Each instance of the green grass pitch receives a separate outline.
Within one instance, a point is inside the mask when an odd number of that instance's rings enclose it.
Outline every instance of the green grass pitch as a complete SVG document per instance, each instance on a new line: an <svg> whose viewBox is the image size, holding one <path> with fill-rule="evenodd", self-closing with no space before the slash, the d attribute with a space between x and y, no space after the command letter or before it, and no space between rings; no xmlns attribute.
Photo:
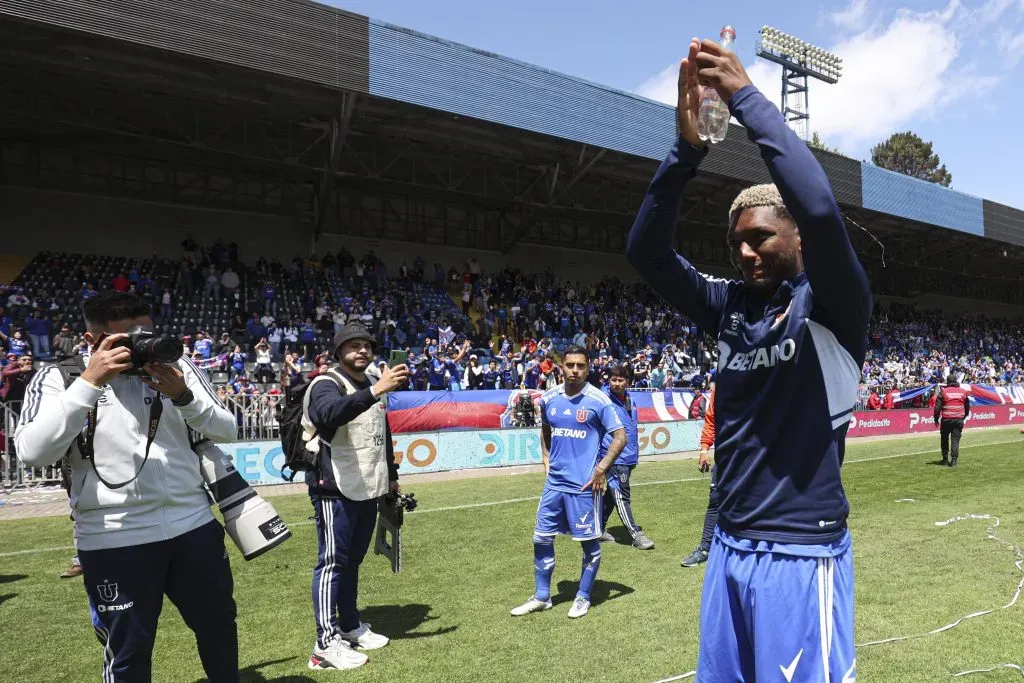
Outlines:
<svg viewBox="0 0 1024 683"><path fill-rule="evenodd" d="M624 544L605 545L592 611L582 620L566 618L582 561L579 545L561 537L556 543L555 608L543 613L512 619L507 611L530 596L533 588L531 531L543 476L496 473L491 477L405 486L420 500L419 509L405 518L405 570L394 576L383 558L370 555L363 566L360 603L364 620L394 640L386 649L370 652L370 663L354 672L311 672L305 667L314 637L310 582L316 551L311 505L304 495L271 499L294 533L279 549L246 564L231 545L239 619L240 659L246 681L654 681L693 670L696 661L702 568L682 569L678 562L698 541L709 487L692 460L640 464L634 475L634 511L657 548L644 553ZM856 642L929 632L970 613L1006 605L1022 578L1012 550L987 537L988 521L970 520L939 527L935 523L962 514L999 516L998 534L1013 546L1024 546L1024 438L1013 429L966 433L958 469L936 467L938 437L849 443L844 479L851 500L856 580ZM102 653L91 628L81 579L58 580L72 553L45 549L70 545L70 525L66 517L0 522L0 631L3 635L0 680L19 683L99 680ZM857 650L859 680L876 682L942 681L961 671L1010 662L1024 665L1024 598L1011 608L969 620L945 633ZM154 681L203 681L194 640L170 602L165 604L154 655ZM1017 673L1007 670L965 678L980 681L1012 680ZM627 538L614 514L611 532Z"/></svg>

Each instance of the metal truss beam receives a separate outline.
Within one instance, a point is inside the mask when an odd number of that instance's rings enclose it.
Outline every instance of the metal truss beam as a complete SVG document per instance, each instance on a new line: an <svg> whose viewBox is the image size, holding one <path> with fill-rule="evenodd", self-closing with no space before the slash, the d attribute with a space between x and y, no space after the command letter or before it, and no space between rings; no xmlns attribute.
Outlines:
<svg viewBox="0 0 1024 683"><path fill-rule="evenodd" d="M315 241L322 230L326 208L331 204L334 198L335 183L342 153L346 145L356 104L357 94L352 92L344 92L337 116L330 123L330 138L327 165L321 172L319 182L319 189L314 206L314 216L313 235Z"/></svg>
<svg viewBox="0 0 1024 683"><path fill-rule="evenodd" d="M607 150L599 149L591 153L587 159L588 145L582 145L572 172L567 181L558 188L558 181L561 164L557 160L551 169L547 201L539 204L524 201L522 210L519 217L518 225L503 246L503 253L507 254L515 245L523 239L538 222L543 219L544 214L555 205L581 180L587 175L604 156Z"/></svg>

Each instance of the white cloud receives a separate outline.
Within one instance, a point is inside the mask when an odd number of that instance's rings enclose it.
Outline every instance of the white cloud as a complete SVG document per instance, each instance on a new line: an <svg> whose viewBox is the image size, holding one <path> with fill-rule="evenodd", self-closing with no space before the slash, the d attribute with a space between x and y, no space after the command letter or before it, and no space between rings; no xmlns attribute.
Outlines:
<svg viewBox="0 0 1024 683"><path fill-rule="evenodd" d="M998 48L1008 67L1013 68L1024 58L1024 31L1015 34L1005 29L999 32L997 40Z"/></svg>
<svg viewBox="0 0 1024 683"><path fill-rule="evenodd" d="M829 17L834 24L842 29L853 30L859 30L863 28L868 17L868 12L869 8L867 0L851 0L850 4L844 9L830 14Z"/></svg>
<svg viewBox="0 0 1024 683"><path fill-rule="evenodd" d="M996 21L1010 5L1006 0L990 0L970 9L963 8L958 0L952 0L943 8L925 12L901 9L886 21L876 20L871 28L841 38L828 48L843 58L843 76L837 84L831 85L810 79L810 130L819 132L826 141L858 156L869 146L916 120L937 115L943 107L955 105L968 90L974 94L997 86L1004 74L990 68L993 60L985 57L988 67L982 76L972 64L965 64L964 44L973 44L964 37L983 23ZM754 84L779 107L781 97L781 67L765 60L758 60L746 68ZM644 82L636 91L642 95L675 105L677 65L673 65ZM1009 54L1024 59L1024 37L1024 33L1014 36L1006 34L999 43L1005 67L1010 69ZM862 3L854 0L842 14L859 12ZM1009 0L1023 5L1024 0Z"/></svg>
<svg viewBox="0 0 1024 683"><path fill-rule="evenodd" d="M635 93L648 98L674 106L677 102L678 92L678 83L679 63L672 63L660 72L649 78L636 88Z"/></svg>

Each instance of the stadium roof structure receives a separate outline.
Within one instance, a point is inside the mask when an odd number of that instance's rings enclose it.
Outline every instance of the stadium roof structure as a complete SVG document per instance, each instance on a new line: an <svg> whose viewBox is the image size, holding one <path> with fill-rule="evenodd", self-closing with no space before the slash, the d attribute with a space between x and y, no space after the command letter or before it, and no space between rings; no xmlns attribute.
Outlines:
<svg viewBox="0 0 1024 683"><path fill-rule="evenodd" d="M634 215L654 170L674 138L674 110L664 104L307 0L0 0L0 183L295 217L321 232L506 251L521 243L621 252ZM900 293L938 289L938 283L968 275L975 285L960 294L1020 301L1024 276L1024 212L825 152L815 150L849 221L850 235L878 287ZM727 267L723 235L728 204L742 187L769 179L762 161L741 127L731 126L726 141L714 147L687 193L678 249L711 269ZM885 246L886 269L880 269L882 251L867 230Z"/></svg>

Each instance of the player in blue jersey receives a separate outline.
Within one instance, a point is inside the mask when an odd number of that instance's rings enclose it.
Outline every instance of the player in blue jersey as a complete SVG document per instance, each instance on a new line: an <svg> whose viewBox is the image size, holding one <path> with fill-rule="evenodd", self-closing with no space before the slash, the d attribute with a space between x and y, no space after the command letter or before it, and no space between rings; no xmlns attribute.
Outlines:
<svg viewBox="0 0 1024 683"><path fill-rule="evenodd" d="M542 455L547 478L538 508L534 533L535 593L527 602L511 611L514 617L552 608L550 585L555 563L554 539L557 534L568 534L582 545L583 553L582 573L578 591L568 614L570 618L583 617L590 609L590 595L600 563L600 539L602 535L602 500L607 473L627 443L626 433L610 398L588 382L589 361L586 349L572 346L563 354L564 384L548 391L541 397L542 439ZM609 432L613 437L604 457L599 459L602 441Z"/></svg>
<svg viewBox="0 0 1024 683"><path fill-rule="evenodd" d="M717 335L719 355L715 399L717 488L720 496L719 518L707 564L700 617L701 636L696 675L699 681L765 680L847 682L855 680L853 563L847 500L840 476L848 424L856 401L872 304L867 276L853 250L828 179L809 147L788 127L778 109L753 86L735 54L710 41L693 41L679 71L678 140L654 177L628 238L628 259L657 292L706 332ZM702 86L714 87L759 150L774 183L742 190L730 209L726 240L742 282L706 277L672 247L686 185L708 151L696 133Z"/></svg>

